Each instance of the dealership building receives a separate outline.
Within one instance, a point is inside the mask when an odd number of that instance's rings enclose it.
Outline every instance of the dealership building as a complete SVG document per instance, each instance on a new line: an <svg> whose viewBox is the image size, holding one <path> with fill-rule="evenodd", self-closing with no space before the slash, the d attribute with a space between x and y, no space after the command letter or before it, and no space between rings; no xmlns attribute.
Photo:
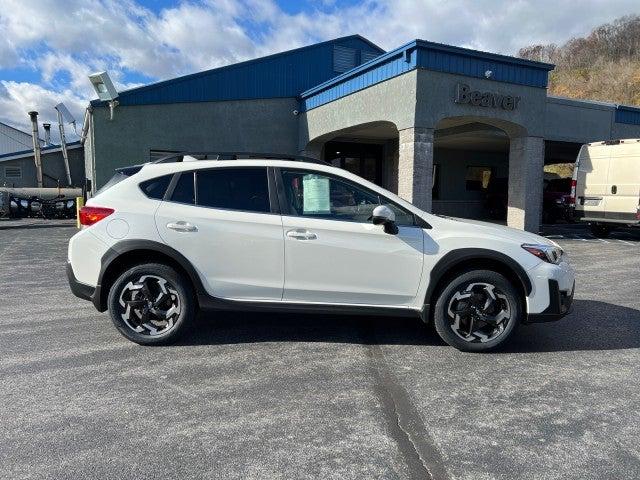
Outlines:
<svg viewBox="0 0 640 480"><path fill-rule="evenodd" d="M507 224L513 227L537 231L541 216L544 165L573 162L581 144L601 140L640 137L640 108L554 97L547 94L548 76L554 65L418 40L387 52L357 34L277 54L120 92L112 112L106 102L92 101L85 147L85 169L94 189L108 181L115 168L150 161L169 152L189 151L252 152L302 154L322 159L356 173L392 191L425 210L449 215L477 218L486 217L486 192L491 183L504 184Z"/></svg>

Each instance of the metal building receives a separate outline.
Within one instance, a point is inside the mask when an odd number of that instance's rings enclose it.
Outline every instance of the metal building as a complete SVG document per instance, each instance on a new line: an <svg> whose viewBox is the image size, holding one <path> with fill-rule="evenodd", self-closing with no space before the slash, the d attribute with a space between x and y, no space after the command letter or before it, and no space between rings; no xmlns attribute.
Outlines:
<svg viewBox="0 0 640 480"><path fill-rule="evenodd" d="M574 161L580 144L604 139L640 137L640 108L548 96L547 78L554 65L419 40L415 40L387 53L358 34L253 60L120 92L112 118L107 102L91 101L85 156L86 171L94 189L107 182L116 167L149 161L165 152L196 150L301 153L321 157L386 187L425 210L457 216L478 217L485 216L484 193L490 179L503 181L508 199L505 214L508 225L529 230L537 230L541 215L544 164Z"/></svg>
<svg viewBox="0 0 640 480"><path fill-rule="evenodd" d="M37 186L37 177L33 149L26 149L20 151L0 154L0 187L30 188ZM58 144L41 148L41 153L43 176L43 187L67 187L66 171L62 151ZM85 183L84 160L84 150L80 142L74 142L67 145L72 183L74 187L82 187Z"/></svg>
<svg viewBox="0 0 640 480"><path fill-rule="evenodd" d="M22 131L4 123L0 122L0 155L23 151L29 148L33 148L32 135ZM44 146L44 141L40 140L41 146Z"/></svg>

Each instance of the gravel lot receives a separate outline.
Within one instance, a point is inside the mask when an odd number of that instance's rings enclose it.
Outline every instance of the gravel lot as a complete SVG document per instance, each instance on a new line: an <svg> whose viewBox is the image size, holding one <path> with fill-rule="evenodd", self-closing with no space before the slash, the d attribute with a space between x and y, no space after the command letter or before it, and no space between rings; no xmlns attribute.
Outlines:
<svg viewBox="0 0 640 480"><path fill-rule="evenodd" d="M307 478L464 478L623 479L640 477L640 236L621 232L601 242L576 226L558 227L548 232L567 250L577 270L575 313L559 322L522 327L507 350L493 354L463 354L443 344L431 330L410 319L282 315L222 314L201 317L198 331L176 347L140 347L121 338L106 316L70 294L64 274L67 241L75 228L64 226L52 228L1 229L0 239L0 478L168 478L302 479Z"/></svg>

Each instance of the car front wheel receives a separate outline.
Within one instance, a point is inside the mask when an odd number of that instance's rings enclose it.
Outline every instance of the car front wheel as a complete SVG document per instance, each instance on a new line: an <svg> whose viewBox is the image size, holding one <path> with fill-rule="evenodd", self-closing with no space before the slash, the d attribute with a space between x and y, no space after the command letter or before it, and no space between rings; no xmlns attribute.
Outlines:
<svg viewBox="0 0 640 480"><path fill-rule="evenodd" d="M130 340L142 345L165 344L171 343L178 339L193 321L195 316L195 298L190 282L172 268L163 264L141 264L133 267L125 272L115 281L110 290L108 300L109 313L114 324L121 334Z"/></svg>
<svg viewBox="0 0 640 480"><path fill-rule="evenodd" d="M497 272L485 270L472 270L464 273L454 278L441 292L437 299L434 309L434 324L437 332L446 343L462 351L481 352L493 349L504 343L511 335L521 320L523 314L522 303L516 290L509 280Z"/></svg>

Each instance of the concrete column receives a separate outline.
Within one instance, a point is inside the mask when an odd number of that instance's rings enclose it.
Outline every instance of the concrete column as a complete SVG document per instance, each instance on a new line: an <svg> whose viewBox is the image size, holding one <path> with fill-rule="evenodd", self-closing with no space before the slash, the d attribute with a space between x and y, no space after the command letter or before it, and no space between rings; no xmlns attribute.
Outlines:
<svg viewBox="0 0 640 480"><path fill-rule="evenodd" d="M431 211L432 206L433 164L433 153L434 129L418 127L399 130L399 149L398 172L398 195L408 201L427 212Z"/></svg>
<svg viewBox="0 0 640 480"><path fill-rule="evenodd" d="M542 208L542 203L544 156L544 140L540 137L519 137L510 139L508 201L507 222L508 226L536 233L539 231Z"/></svg>

